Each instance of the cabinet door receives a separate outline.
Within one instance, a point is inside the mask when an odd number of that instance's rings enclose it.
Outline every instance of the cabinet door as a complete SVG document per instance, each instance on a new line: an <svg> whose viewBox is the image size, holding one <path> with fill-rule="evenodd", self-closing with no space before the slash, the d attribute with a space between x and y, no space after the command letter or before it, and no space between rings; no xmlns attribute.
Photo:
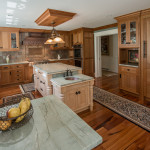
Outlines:
<svg viewBox="0 0 150 150"><path fill-rule="evenodd" d="M77 44L78 42L78 37L77 32L74 32L73 35L73 45Z"/></svg>
<svg viewBox="0 0 150 150"><path fill-rule="evenodd" d="M77 98L78 98L76 93L77 91L77 89L72 89L74 90L70 90L66 92L65 98L65 102L64 102L70 109L75 110L77 109Z"/></svg>
<svg viewBox="0 0 150 150"><path fill-rule="evenodd" d="M94 58L94 44L93 37L85 37L84 40L84 56L85 60L87 58Z"/></svg>
<svg viewBox="0 0 150 150"><path fill-rule="evenodd" d="M139 84L138 86L139 80L138 73L137 69L133 68L134 69L126 67L122 69L123 71L122 70L120 78L121 82L121 85L120 83L121 87L120 88L127 91L135 93L139 93Z"/></svg>
<svg viewBox="0 0 150 150"><path fill-rule="evenodd" d="M85 75L94 76L94 59L84 59L83 72Z"/></svg>
<svg viewBox="0 0 150 150"><path fill-rule="evenodd" d="M2 32L2 49L7 50L8 50L10 46L10 41L9 43L10 36L9 32Z"/></svg>
<svg viewBox="0 0 150 150"><path fill-rule="evenodd" d="M139 35L140 37L139 28L139 19L134 19L136 20L130 20L129 23L129 39L128 44L129 42L130 46L132 46L135 47L133 46L138 47L139 45Z"/></svg>
<svg viewBox="0 0 150 150"><path fill-rule="evenodd" d="M10 74L11 76L10 70L1 70L0 79L0 84L3 85L11 83L10 82Z"/></svg>
<svg viewBox="0 0 150 150"><path fill-rule="evenodd" d="M19 49L19 33L17 32L10 32L10 49L17 50Z"/></svg>
<svg viewBox="0 0 150 150"><path fill-rule="evenodd" d="M69 34L65 34L64 37L65 44L63 45L66 47L70 47L70 39Z"/></svg>
<svg viewBox="0 0 150 150"><path fill-rule="evenodd" d="M79 95L78 93L77 105L77 108L80 109L84 107L88 106L89 102L89 86L84 86L78 89L78 91Z"/></svg>
<svg viewBox="0 0 150 150"><path fill-rule="evenodd" d="M146 16L142 16L142 43L141 41L142 45L141 44L142 51L142 68L141 66L143 76L142 77L143 86L144 90L144 95L146 98L150 98L150 12L148 16L147 14L147 18Z"/></svg>

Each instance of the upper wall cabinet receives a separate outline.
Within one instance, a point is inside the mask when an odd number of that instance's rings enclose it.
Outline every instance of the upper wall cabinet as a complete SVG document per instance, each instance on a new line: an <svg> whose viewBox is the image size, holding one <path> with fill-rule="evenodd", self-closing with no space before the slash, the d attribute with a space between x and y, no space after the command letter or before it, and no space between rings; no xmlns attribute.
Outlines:
<svg viewBox="0 0 150 150"><path fill-rule="evenodd" d="M131 47L129 48L135 47L139 47L140 45L140 12L135 12L137 13L134 13L118 17L114 18L118 21L118 35L119 41L118 39L119 44L118 42L120 48Z"/></svg>
<svg viewBox="0 0 150 150"><path fill-rule="evenodd" d="M0 51L15 51L19 50L19 31L13 31L15 32L7 31L0 31Z"/></svg>
<svg viewBox="0 0 150 150"><path fill-rule="evenodd" d="M62 43L58 44L58 47L61 48L69 48L70 46L70 34L66 32L67 33L60 33L60 37L64 40L65 43Z"/></svg>
<svg viewBox="0 0 150 150"><path fill-rule="evenodd" d="M83 31L81 30L77 30L79 31L76 31L72 33L73 37L73 45L79 44L83 44Z"/></svg>

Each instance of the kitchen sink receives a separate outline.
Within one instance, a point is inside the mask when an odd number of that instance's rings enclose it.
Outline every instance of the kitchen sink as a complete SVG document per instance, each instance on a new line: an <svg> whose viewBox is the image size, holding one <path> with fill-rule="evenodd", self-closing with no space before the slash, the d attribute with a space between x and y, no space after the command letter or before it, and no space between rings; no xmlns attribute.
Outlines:
<svg viewBox="0 0 150 150"><path fill-rule="evenodd" d="M65 77L65 80L79 80L79 78L75 77Z"/></svg>

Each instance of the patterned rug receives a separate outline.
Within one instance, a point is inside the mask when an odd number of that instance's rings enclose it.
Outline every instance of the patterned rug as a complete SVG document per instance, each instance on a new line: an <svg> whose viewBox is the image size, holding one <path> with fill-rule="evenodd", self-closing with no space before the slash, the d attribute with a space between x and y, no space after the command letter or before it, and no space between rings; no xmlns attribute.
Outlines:
<svg viewBox="0 0 150 150"><path fill-rule="evenodd" d="M116 95L101 89L97 87L94 87L93 96L94 96L94 100L99 103L111 110L115 112L129 120L143 128L147 130L148 131L150 131L150 108L144 106L137 103L131 101L122 97Z"/></svg>
<svg viewBox="0 0 150 150"><path fill-rule="evenodd" d="M35 91L35 88L34 83L27 83L29 84L25 84L19 85L19 86L23 94L24 93Z"/></svg>

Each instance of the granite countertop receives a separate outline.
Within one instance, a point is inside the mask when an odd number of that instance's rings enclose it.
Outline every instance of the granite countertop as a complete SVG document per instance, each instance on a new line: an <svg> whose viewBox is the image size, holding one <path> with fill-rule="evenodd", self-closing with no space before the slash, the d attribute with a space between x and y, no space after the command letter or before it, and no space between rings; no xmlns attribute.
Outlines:
<svg viewBox="0 0 150 150"><path fill-rule="evenodd" d="M67 60L71 60L75 58L67 58L65 59L47 59L50 61L56 61Z"/></svg>
<svg viewBox="0 0 150 150"><path fill-rule="evenodd" d="M33 65L34 68L35 66L35 68L40 70L46 73L47 74L51 74L64 72L68 69L72 70L73 71L82 70L82 68L69 65L61 63L51 63L47 64L41 64Z"/></svg>
<svg viewBox="0 0 150 150"><path fill-rule="evenodd" d="M139 67L138 64L120 64L118 65L123 66L134 67L138 68Z"/></svg>
<svg viewBox="0 0 150 150"><path fill-rule="evenodd" d="M70 77L75 77L78 79L76 80L65 80L65 78L63 77L59 77L53 78L52 77L51 82L57 85L58 86L62 86L69 85L74 83L83 82L85 81L95 79L92 77L81 74L77 74Z"/></svg>
<svg viewBox="0 0 150 150"><path fill-rule="evenodd" d="M0 66L6 65L10 65L21 64L26 64L30 62L26 61L23 61L21 62L14 62L4 63L0 63Z"/></svg>
<svg viewBox="0 0 150 150"><path fill-rule="evenodd" d="M86 123L76 114L67 106L61 101L59 99L52 95L34 100L31 101L33 106L34 111L33 116L28 123L21 127L17 129L10 132L6 132L0 133L0 150L61 150L90 150L102 143L102 137L97 133Z"/></svg>

